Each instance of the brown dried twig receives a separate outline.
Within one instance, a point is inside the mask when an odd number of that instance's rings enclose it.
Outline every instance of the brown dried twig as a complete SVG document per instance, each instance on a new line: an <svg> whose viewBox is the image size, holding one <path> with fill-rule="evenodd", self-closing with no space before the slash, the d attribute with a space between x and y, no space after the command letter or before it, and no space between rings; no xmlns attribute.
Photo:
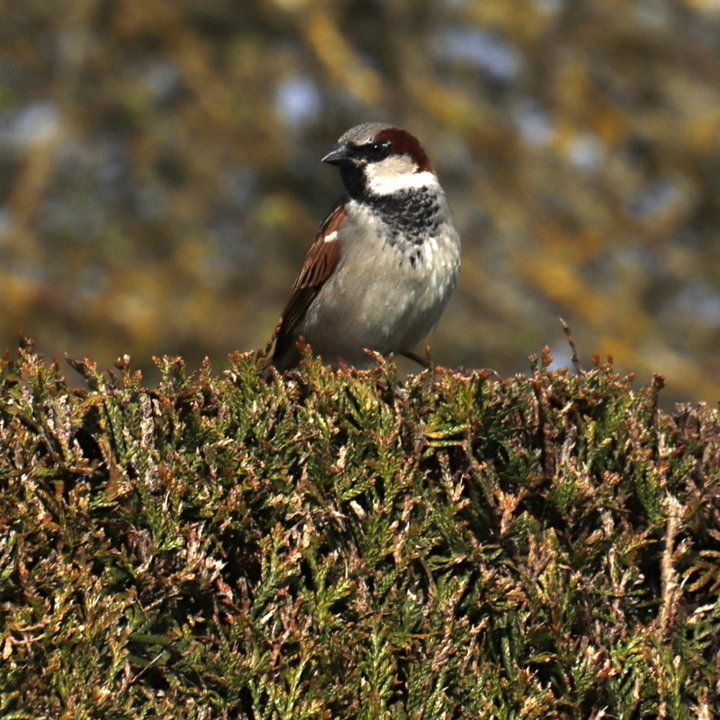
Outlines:
<svg viewBox="0 0 720 720"><path fill-rule="evenodd" d="M571 330L567 322L560 316L559 320L572 351L571 361L575 369L578 374L583 374L584 370L578 356L575 340Z"/></svg>

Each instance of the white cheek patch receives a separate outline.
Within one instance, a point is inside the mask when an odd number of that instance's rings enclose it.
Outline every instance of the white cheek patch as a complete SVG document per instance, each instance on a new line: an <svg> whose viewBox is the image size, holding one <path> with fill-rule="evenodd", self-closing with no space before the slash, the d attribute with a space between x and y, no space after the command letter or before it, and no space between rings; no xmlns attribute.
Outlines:
<svg viewBox="0 0 720 720"><path fill-rule="evenodd" d="M407 156L396 156L377 163L371 163L366 166L366 173L368 189L376 195L389 195L403 190L426 187L438 187L438 180L431 171L413 172L416 166Z"/></svg>
<svg viewBox="0 0 720 720"><path fill-rule="evenodd" d="M393 194L393 193L407 189L411 189L427 187L437 187L439 184L436 177L432 172L424 171L419 173L415 173L396 175L372 174L368 173L368 186L371 191L379 195Z"/></svg>

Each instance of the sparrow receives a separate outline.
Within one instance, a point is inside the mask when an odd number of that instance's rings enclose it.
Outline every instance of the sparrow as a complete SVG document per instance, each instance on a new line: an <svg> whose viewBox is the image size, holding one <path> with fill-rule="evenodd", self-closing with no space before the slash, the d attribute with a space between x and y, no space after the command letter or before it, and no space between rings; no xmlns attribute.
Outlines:
<svg viewBox="0 0 720 720"><path fill-rule="evenodd" d="M422 145L413 135L401 128L388 123L365 123L349 129L322 161L337 166L347 195L333 207L322 224L304 260L276 330L272 363L280 372L298 365L301 356L297 341L302 337L327 364L366 367L374 362L368 351L403 354L421 362L412 350L437 322L455 285L461 261L461 242L452 220L444 192Z"/></svg>

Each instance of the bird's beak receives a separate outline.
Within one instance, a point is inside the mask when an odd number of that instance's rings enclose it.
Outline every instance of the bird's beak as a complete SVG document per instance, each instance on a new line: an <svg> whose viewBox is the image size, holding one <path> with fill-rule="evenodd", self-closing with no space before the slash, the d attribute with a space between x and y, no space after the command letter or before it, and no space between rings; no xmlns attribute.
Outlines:
<svg viewBox="0 0 720 720"><path fill-rule="evenodd" d="M328 153L322 158L322 162L339 165L348 162L350 158L350 147L345 143L341 143L337 145Z"/></svg>

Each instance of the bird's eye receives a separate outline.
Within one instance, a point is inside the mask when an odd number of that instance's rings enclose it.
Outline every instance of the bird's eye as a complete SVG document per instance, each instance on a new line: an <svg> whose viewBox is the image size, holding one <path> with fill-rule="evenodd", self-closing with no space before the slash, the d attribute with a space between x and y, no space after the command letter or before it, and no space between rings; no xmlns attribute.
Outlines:
<svg viewBox="0 0 720 720"><path fill-rule="evenodd" d="M366 156L371 160L381 160L387 156L391 143L388 141L375 141L366 145Z"/></svg>

